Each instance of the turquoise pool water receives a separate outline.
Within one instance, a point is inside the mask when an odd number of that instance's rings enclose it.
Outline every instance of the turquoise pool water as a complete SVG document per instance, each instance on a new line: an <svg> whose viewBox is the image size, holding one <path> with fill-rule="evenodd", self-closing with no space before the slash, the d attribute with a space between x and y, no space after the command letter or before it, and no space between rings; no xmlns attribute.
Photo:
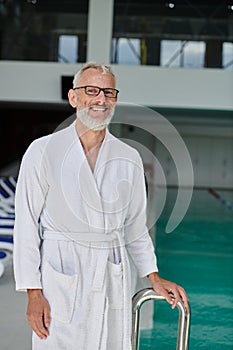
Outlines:
<svg viewBox="0 0 233 350"><path fill-rule="evenodd" d="M176 190L169 189L165 208L157 223L156 234L156 249L161 276L174 281L184 286L188 294L191 310L191 321L189 341L189 350L233 350L233 210L216 198L207 190L195 190L188 211L181 224L170 234L165 234L165 227L176 197ZM178 310L172 310L166 302L158 302L148 301L154 304L154 330L140 330L140 350L169 350L176 349ZM222 198L226 199L228 204L233 202L233 191L228 191L218 192Z"/></svg>

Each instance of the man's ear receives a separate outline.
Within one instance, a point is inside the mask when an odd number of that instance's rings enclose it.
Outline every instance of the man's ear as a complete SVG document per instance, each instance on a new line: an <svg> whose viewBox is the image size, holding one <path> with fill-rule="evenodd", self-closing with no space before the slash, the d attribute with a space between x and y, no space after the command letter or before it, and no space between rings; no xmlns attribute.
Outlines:
<svg viewBox="0 0 233 350"><path fill-rule="evenodd" d="M71 88L68 92L68 98L70 105L74 108L76 108L77 104L77 96L74 90L72 89Z"/></svg>

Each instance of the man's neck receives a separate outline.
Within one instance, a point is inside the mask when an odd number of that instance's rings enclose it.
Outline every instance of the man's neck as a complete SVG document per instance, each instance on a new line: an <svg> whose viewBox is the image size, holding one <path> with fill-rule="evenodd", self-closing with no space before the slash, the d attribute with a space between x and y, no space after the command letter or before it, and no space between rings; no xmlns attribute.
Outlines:
<svg viewBox="0 0 233 350"><path fill-rule="evenodd" d="M106 129L96 131L89 129L84 125L81 122L77 117L76 121L76 125L75 125L77 133L79 137L85 153L89 153L91 150L99 148L101 144L104 139L106 133Z"/></svg>

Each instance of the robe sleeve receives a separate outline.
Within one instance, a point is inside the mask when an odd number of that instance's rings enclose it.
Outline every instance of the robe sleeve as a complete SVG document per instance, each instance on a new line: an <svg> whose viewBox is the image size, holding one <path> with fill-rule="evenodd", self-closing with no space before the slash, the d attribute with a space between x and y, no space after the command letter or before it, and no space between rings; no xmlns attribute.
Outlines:
<svg viewBox="0 0 233 350"><path fill-rule="evenodd" d="M147 222L147 201L146 188L143 164L141 159L139 155L138 156L139 158L137 163L132 190L132 195L129 204L128 214L126 219L124 233L125 231L125 238L126 248L132 259L137 269L138 273L140 277L144 277L153 272L158 272L157 260L153 243L148 231Z"/></svg>
<svg viewBox="0 0 233 350"><path fill-rule="evenodd" d="M44 172L42 157L43 152L42 151L39 142L34 141L27 149L22 159L18 176L15 195L15 222L13 234L14 240L13 263L15 282L17 291L25 291L28 289L41 289L40 260L40 250L41 240L39 231L40 215L44 204L48 186Z"/></svg>

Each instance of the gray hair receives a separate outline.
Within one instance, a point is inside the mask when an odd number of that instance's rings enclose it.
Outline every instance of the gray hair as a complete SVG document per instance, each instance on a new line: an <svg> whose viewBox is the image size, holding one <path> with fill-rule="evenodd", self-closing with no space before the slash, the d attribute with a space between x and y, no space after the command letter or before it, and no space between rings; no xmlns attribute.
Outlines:
<svg viewBox="0 0 233 350"><path fill-rule="evenodd" d="M92 61L94 62L88 62L84 64L78 72L74 75L73 84L73 88L77 86L78 82L80 79L83 72L91 68L95 69L104 74L109 73L113 76L114 80L116 80L115 74L114 74L110 65L104 64L102 62L102 64Z"/></svg>

